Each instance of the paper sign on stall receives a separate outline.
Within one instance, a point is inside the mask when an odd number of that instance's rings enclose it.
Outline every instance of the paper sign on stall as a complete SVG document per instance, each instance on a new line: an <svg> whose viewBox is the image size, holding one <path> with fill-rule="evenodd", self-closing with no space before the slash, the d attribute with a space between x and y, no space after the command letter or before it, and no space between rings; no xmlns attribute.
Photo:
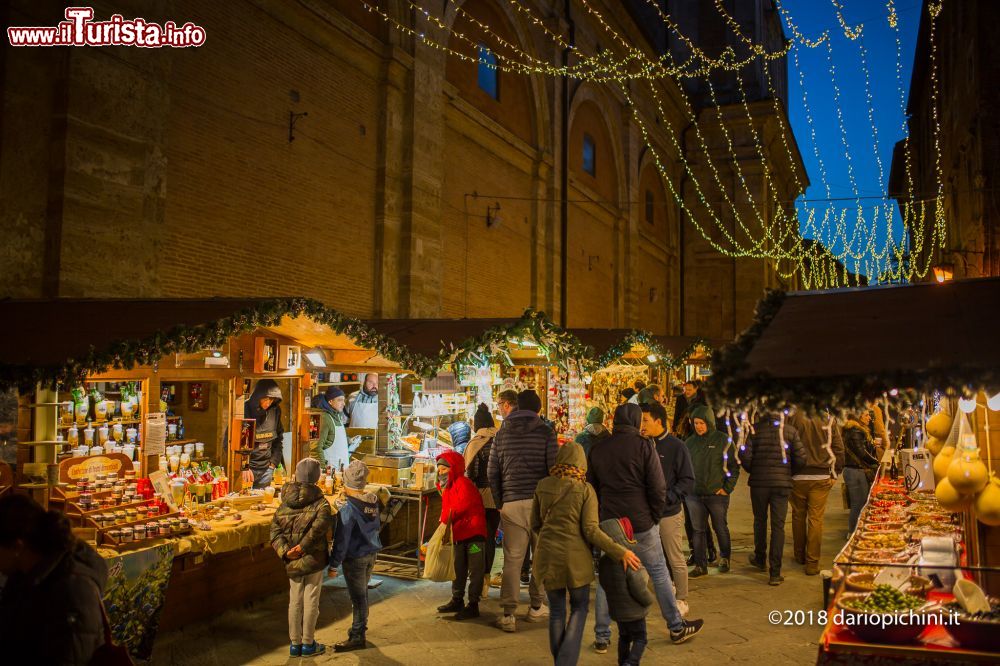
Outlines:
<svg viewBox="0 0 1000 666"><path fill-rule="evenodd" d="M162 412L157 413L151 413L147 416L145 450L145 455L154 455L159 456L165 454L166 430L166 415Z"/></svg>

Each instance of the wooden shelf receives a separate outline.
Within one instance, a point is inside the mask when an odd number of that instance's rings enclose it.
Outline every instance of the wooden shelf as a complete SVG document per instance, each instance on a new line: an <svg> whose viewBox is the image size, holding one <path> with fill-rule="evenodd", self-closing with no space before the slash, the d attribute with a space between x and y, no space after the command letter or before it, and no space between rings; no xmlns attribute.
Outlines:
<svg viewBox="0 0 1000 666"><path fill-rule="evenodd" d="M17 485L18 488L31 489L36 489L47 488L49 487L48 483L23 483Z"/></svg>
<svg viewBox="0 0 1000 666"><path fill-rule="evenodd" d="M356 385L360 385L360 382L356 381L351 382L316 382L315 386L335 386Z"/></svg>
<svg viewBox="0 0 1000 666"><path fill-rule="evenodd" d="M116 424L127 425L138 425L143 422L140 420L129 420L127 421L114 419L116 420L94 421L89 422L89 425L96 428L104 425L111 426ZM59 429L69 429L75 424L64 424L60 423L58 426ZM86 428L88 424L76 424L78 428Z"/></svg>
<svg viewBox="0 0 1000 666"><path fill-rule="evenodd" d="M18 446L30 447L49 446L59 446L68 445L68 442L64 441L17 441Z"/></svg>
<svg viewBox="0 0 1000 666"><path fill-rule="evenodd" d="M56 407L60 406L64 403L58 402L50 402L46 403L33 403L28 405L29 408Z"/></svg>

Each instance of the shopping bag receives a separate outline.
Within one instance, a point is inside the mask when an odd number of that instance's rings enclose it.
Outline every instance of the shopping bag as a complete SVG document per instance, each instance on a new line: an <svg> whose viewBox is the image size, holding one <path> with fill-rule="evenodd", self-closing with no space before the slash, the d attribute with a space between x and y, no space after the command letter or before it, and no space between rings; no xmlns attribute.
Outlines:
<svg viewBox="0 0 1000 666"><path fill-rule="evenodd" d="M440 524L428 543L423 574L424 578L437 582L449 582L455 579L454 547L452 543L451 527L449 522L448 524Z"/></svg>

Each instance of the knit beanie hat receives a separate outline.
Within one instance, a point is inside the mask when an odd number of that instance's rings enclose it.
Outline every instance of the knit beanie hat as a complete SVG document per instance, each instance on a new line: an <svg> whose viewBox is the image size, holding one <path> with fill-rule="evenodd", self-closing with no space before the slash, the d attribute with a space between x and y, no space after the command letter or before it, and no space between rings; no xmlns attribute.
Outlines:
<svg viewBox="0 0 1000 666"><path fill-rule="evenodd" d="M535 391L530 389L519 392L517 400L517 406L519 410L526 410L538 414L541 410L541 399Z"/></svg>
<svg viewBox="0 0 1000 666"><path fill-rule="evenodd" d="M604 422L605 416L604 411L599 407L593 407L587 412L586 421L589 424L600 424Z"/></svg>
<svg viewBox="0 0 1000 666"><path fill-rule="evenodd" d="M345 395L344 391L340 387L336 386L329 386L326 390L324 394L325 399L330 402L339 397L344 397Z"/></svg>
<svg viewBox="0 0 1000 666"><path fill-rule="evenodd" d="M297 482L305 484L315 484L319 479L321 466L319 461L312 458L306 458L299 461L295 470L295 478Z"/></svg>
<svg viewBox="0 0 1000 666"><path fill-rule="evenodd" d="M486 404L480 402L473 419L474 430L477 431L484 428L490 428L495 427L495 422Z"/></svg>
<svg viewBox="0 0 1000 666"><path fill-rule="evenodd" d="M344 483L347 488L360 491L365 489L369 472L367 465L363 462L359 460L352 460L345 470L343 474Z"/></svg>

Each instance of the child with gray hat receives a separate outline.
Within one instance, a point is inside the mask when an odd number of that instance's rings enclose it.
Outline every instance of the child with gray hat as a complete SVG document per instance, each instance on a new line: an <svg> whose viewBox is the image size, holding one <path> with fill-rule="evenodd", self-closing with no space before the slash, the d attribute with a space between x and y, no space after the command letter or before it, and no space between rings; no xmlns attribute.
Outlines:
<svg viewBox="0 0 1000 666"><path fill-rule="evenodd" d="M353 608L353 622L347 640L333 645L336 652L344 652L365 648L368 612L368 587L377 554L382 547L379 537L380 525L378 500L375 494L365 491L369 471L367 466L359 460L353 460L343 473L347 501L339 511L329 563L329 577L338 576L338 569L342 568Z"/></svg>

